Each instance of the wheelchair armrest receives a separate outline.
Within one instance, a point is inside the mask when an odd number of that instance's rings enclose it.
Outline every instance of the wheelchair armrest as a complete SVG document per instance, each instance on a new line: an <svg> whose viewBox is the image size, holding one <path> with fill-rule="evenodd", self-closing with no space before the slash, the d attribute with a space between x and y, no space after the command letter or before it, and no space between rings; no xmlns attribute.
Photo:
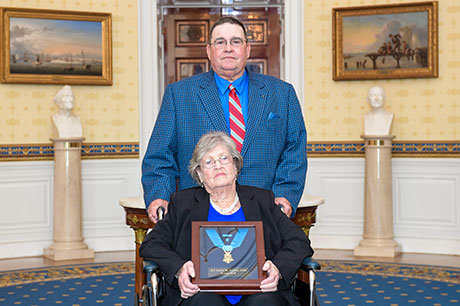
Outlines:
<svg viewBox="0 0 460 306"><path fill-rule="evenodd" d="M321 267L320 263L316 261L316 260L311 257L306 257L303 262L301 268L301 269L306 270L320 270L321 268Z"/></svg>
<svg viewBox="0 0 460 306"><path fill-rule="evenodd" d="M147 287L149 287L153 295L150 299L154 299L161 298L165 296L165 290L166 286L164 277L160 271L159 265L155 261L144 259L144 265L143 269L146 274L147 282ZM154 274L158 277L153 277ZM157 305L155 302L153 305Z"/></svg>
<svg viewBox="0 0 460 306"><path fill-rule="evenodd" d="M144 266L143 268L146 273L150 275L151 275L159 270L159 268L158 264L154 261L148 260L144 260Z"/></svg>

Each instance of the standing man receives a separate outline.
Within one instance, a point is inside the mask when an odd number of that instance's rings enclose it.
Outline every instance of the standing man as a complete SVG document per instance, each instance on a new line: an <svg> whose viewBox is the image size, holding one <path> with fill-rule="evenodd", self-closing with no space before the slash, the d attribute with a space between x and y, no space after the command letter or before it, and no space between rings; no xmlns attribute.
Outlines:
<svg viewBox="0 0 460 306"><path fill-rule="evenodd" d="M202 135L210 131L223 131L229 133L244 158L244 164L238 179L238 183L272 190L275 196L275 202L282 205L287 216L293 216L303 192L307 167L306 144L306 131L299 102L293 86L274 77L248 72L245 67L250 54L251 47L248 43L245 27L239 20L233 17L223 17L212 26L206 51L212 67L211 71L190 77L168 85L164 94L160 111L156 121L142 165L142 182L144 190L144 197L149 217L153 222L157 222L157 208L163 206L166 210L171 195L174 191L196 186L188 171L188 165L195 146Z"/></svg>

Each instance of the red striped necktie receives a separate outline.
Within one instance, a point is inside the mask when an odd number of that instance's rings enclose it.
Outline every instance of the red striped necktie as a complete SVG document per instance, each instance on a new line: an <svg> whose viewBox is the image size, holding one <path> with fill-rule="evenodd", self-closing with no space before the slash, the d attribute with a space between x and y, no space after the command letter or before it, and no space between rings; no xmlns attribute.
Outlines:
<svg viewBox="0 0 460 306"><path fill-rule="evenodd" d="M243 141L245 136L245 128L242 110L240 101L236 93L235 87L231 83L229 86L230 92L229 97L230 131L230 135L237 147L238 151L242 152L241 151L243 145Z"/></svg>

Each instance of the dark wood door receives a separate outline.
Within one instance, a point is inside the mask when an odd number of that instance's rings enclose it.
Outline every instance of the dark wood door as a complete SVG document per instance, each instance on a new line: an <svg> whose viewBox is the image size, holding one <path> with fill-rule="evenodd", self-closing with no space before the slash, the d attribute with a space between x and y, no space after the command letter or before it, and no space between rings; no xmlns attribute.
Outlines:
<svg viewBox="0 0 460 306"><path fill-rule="evenodd" d="M210 67L206 52L206 45L209 40L209 30L213 23L225 15L232 15L240 19L246 26L249 41L251 45L251 54L248 63L248 69L262 73L280 77L280 8L199 8L169 8L163 9L164 19L163 29L164 41L165 85L195 74L208 71Z"/></svg>

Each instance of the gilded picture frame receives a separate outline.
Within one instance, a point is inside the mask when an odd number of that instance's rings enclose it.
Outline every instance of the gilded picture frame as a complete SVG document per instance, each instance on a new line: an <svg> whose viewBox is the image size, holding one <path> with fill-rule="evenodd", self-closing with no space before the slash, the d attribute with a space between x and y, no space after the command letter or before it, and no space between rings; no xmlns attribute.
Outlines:
<svg viewBox="0 0 460 306"><path fill-rule="evenodd" d="M268 67L267 60L262 58L250 58L252 59L248 59L246 67L249 71L254 72L261 74L268 74Z"/></svg>
<svg viewBox="0 0 460 306"><path fill-rule="evenodd" d="M209 70L209 63L208 59L180 59L176 60L176 81L198 74L206 72Z"/></svg>
<svg viewBox="0 0 460 306"><path fill-rule="evenodd" d="M353 7L333 8L333 79L337 81L342 80L364 80L387 79L416 78L431 78L438 77L438 1L399 4Z"/></svg>
<svg viewBox="0 0 460 306"><path fill-rule="evenodd" d="M110 13L83 12L27 9L21 8L0 8L1 39L0 62L1 83L23 84L58 84L81 85L112 85L112 17Z"/></svg>
<svg viewBox="0 0 460 306"><path fill-rule="evenodd" d="M206 46L208 39L208 21L177 21L176 24L176 43L175 41L177 47L196 46Z"/></svg>
<svg viewBox="0 0 460 306"><path fill-rule="evenodd" d="M244 24L246 28L248 41L249 41L251 45L267 45L268 35L267 25L267 21L266 20L262 20L256 19L258 20L243 20L243 24Z"/></svg>

